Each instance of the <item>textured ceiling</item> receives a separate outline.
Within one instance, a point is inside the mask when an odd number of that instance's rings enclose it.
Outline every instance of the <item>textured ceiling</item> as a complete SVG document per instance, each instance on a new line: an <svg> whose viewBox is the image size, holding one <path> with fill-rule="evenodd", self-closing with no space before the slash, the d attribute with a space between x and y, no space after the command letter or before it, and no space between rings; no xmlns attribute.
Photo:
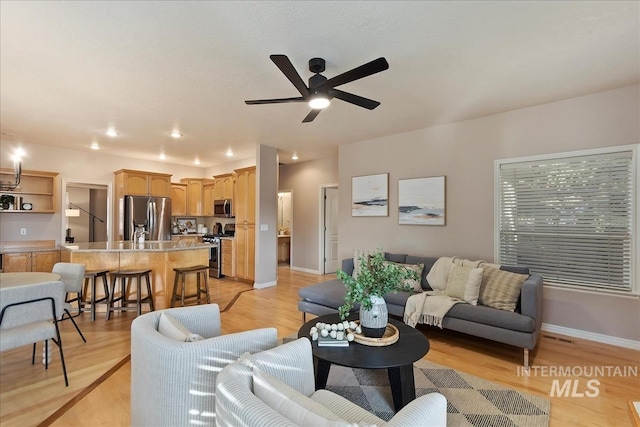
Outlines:
<svg viewBox="0 0 640 427"><path fill-rule="evenodd" d="M296 151L302 161L335 153L339 145L510 110L638 83L640 79L640 15L638 2L434 2L269 2L132 2L1 2L0 9L0 129L3 141L28 142L87 150L94 140L107 152L155 161L164 150L167 162L190 165L197 156L204 168L229 161L223 154L231 147L237 159L253 157L257 143L278 147L285 162ZM269 54L287 54L305 82L310 76L307 63L312 56L325 58L328 78L384 55L390 69L339 88L382 102L373 112L336 100L311 123L300 123L309 111L304 103L249 106L243 100L299 96L298 92L269 59ZM116 138L107 138L103 132L112 124L121 134ZM167 133L177 127L185 137L173 141Z"/></svg>

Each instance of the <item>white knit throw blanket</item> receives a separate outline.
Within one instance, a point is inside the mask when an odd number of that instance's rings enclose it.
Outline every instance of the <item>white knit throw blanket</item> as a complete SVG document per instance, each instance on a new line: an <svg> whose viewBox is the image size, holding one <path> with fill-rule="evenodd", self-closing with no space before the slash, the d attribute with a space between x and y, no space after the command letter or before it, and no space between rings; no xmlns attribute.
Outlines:
<svg viewBox="0 0 640 427"><path fill-rule="evenodd" d="M416 294L409 297L405 306L404 317L404 323L410 326L414 327L419 323L435 326L442 328L442 322L444 317L455 304L464 302L462 300L450 297L444 291L426 291L419 294Z"/></svg>

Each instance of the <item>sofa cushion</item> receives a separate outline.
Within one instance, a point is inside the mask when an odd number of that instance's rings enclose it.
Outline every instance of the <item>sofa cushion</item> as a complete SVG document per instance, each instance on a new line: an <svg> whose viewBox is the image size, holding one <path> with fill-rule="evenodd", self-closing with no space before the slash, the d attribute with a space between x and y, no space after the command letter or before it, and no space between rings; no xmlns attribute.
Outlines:
<svg viewBox="0 0 640 427"><path fill-rule="evenodd" d="M485 268L479 296L479 303L483 305L503 310L511 311L515 311L523 284L529 276L491 268Z"/></svg>
<svg viewBox="0 0 640 427"><path fill-rule="evenodd" d="M421 278L424 268L424 264L410 264L394 262L389 261L385 261L384 264L394 264L415 272L417 273L417 279L413 279L411 278L404 280L404 284L409 286L416 292L422 292L423 290L421 286Z"/></svg>
<svg viewBox="0 0 640 427"><path fill-rule="evenodd" d="M162 312L160 315L158 323L158 332L167 337L178 341L187 342L193 342L205 339L202 336L192 333L180 322L172 316Z"/></svg>
<svg viewBox="0 0 640 427"><path fill-rule="evenodd" d="M344 299L346 295L346 288L343 282L339 279L335 279L329 281L316 284L300 289L299 294L300 297L307 301L318 304L331 307L336 309L344 304ZM359 303L356 303L352 311L359 309Z"/></svg>
<svg viewBox="0 0 640 427"><path fill-rule="evenodd" d="M399 263L406 263L407 254L394 254L386 252L384 254L385 259L392 262Z"/></svg>
<svg viewBox="0 0 640 427"><path fill-rule="evenodd" d="M253 369L253 388L255 396L280 414L296 424L302 426L348 426L349 424L345 422L324 406L306 396L274 377L254 366Z"/></svg>
<svg viewBox="0 0 640 427"><path fill-rule="evenodd" d="M496 309L482 305L472 306L468 304L456 304L450 309L445 318L455 318L489 326L493 326L509 330L527 333L532 333L535 329L535 321L530 317L508 311Z"/></svg>
<svg viewBox="0 0 640 427"><path fill-rule="evenodd" d="M447 281L446 290L446 294L451 297L460 299L472 305L477 305L479 295L480 287L482 283L483 272L483 268L476 268L454 265L451 269Z"/></svg>
<svg viewBox="0 0 640 427"><path fill-rule="evenodd" d="M529 268L527 267L513 266L501 265L499 270L502 270L519 274L523 274L528 275L530 274Z"/></svg>
<svg viewBox="0 0 640 427"><path fill-rule="evenodd" d="M396 305L404 307L409 297L415 293L412 292L397 291L399 292L390 292L382 296L387 304Z"/></svg>
<svg viewBox="0 0 640 427"><path fill-rule="evenodd" d="M429 284L427 280L427 276L432 267L437 260L437 258L431 257L423 257L408 255L406 258L405 262L411 264L424 264L423 275L421 280L421 284L423 289L429 291L433 289Z"/></svg>

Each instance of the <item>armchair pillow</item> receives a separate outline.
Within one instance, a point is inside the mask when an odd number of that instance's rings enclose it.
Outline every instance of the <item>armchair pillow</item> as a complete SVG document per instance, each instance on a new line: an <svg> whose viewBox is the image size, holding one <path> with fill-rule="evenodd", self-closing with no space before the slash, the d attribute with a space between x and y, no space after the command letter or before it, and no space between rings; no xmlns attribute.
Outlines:
<svg viewBox="0 0 640 427"><path fill-rule="evenodd" d="M446 290L446 294L451 297L460 299L472 305L477 305L483 276L483 268L474 268L457 265L453 265L450 270L447 280Z"/></svg>
<svg viewBox="0 0 640 427"><path fill-rule="evenodd" d="M204 338L197 334L192 333L181 323L178 320L164 312L162 312L159 318L158 329L159 333L169 338L183 342L193 342L203 340Z"/></svg>

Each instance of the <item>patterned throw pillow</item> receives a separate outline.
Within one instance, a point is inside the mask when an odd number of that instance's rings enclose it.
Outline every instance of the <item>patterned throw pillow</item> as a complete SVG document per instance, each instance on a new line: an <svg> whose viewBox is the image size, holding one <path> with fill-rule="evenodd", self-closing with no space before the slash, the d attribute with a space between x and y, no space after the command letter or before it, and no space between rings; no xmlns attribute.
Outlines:
<svg viewBox="0 0 640 427"><path fill-rule="evenodd" d="M445 291L448 296L460 299L472 305L477 305L483 277L483 268L475 268L457 265L455 265L450 268Z"/></svg>
<svg viewBox="0 0 640 427"><path fill-rule="evenodd" d="M528 276L526 275L514 273L492 268L485 268L479 295L479 303L483 305L512 312L515 311L522 287L523 283L527 280Z"/></svg>
<svg viewBox="0 0 640 427"><path fill-rule="evenodd" d="M404 281L404 284L412 287L414 292L423 292L421 284L422 275L424 268L424 264L411 264L397 263L389 261L385 261L384 265L389 264L394 264L405 268L413 271L417 273L417 279L413 279L409 278Z"/></svg>

